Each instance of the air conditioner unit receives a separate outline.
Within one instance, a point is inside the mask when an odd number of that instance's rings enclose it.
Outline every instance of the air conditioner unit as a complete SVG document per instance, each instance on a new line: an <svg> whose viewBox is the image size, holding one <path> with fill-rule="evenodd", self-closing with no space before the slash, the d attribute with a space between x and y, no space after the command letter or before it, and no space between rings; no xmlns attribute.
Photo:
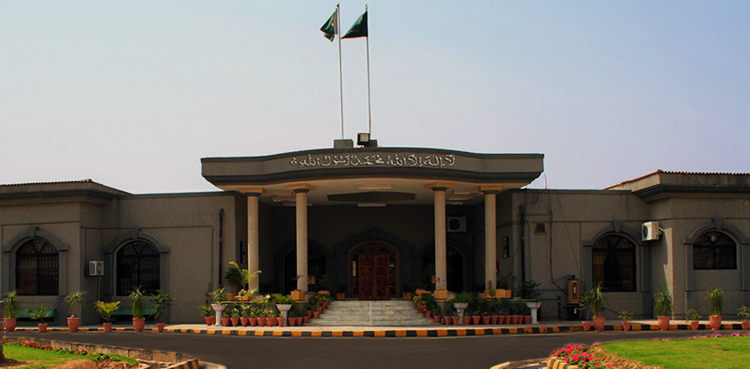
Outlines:
<svg viewBox="0 0 750 369"><path fill-rule="evenodd" d="M89 276L104 276L104 262L102 261L89 261L89 267L88 272Z"/></svg>
<svg viewBox="0 0 750 369"><path fill-rule="evenodd" d="M447 232L452 233L457 233L466 232L466 217L447 217Z"/></svg>
<svg viewBox="0 0 750 369"><path fill-rule="evenodd" d="M661 228L659 227L659 223L655 221L647 222L642 224L641 229L642 241L651 241L658 240L662 232Z"/></svg>

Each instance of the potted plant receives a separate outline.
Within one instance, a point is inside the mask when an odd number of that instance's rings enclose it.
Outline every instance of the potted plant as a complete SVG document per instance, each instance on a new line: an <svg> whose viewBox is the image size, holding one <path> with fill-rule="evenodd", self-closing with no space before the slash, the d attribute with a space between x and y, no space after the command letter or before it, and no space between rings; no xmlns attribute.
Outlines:
<svg viewBox="0 0 750 369"><path fill-rule="evenodd" d="M699 320L700 320L702 316L700 315L696 309L689 309L686 314L687 320L691 326L692 330L698 330L699 328Z"/></svg>
<svg viewBox="0 0 750 369"><path fill-rule="evenodd" d="M276 294L273 300L277 309L278 309L281 314L282 320L285 324L288 313L291 309L294 303L294 299L289 295L284 295Z"/></svg>
<svg viewBox="0 0 750 369"><path fill-rule="evenodd" d="M237 292L248 287L249 281L257 277L262 272L259 270L251 273L246 269L242 269L238 263L234 262L230 262L230 268L225 273L224 278L228 287L233 287L232 291L237 291L232 293L228 293L227 296L231 302L237 296Z"/></svg>
<svg viewBox="0 0 750 369"><path fill-rule="evenodd" d="M707 291L705 297L709 301L710 311L710 324L712 330L719 330L721 327L723 304L723 292L721 288L714 288Z"/></svg>
<svg viewBox="0 0 750 369"><path fill-rule="evenodd" d="M522 283L520 287L520 294L526 305L530 311L530 321L533 325L538 323L537 316L537 312L541 305L541 302L537 300L541 293L535 289L541 285L533 280L529 280L529 281Z"/></svg>
<svg viewBox="0 0 750 369"><path fill-rule="evenodd" d="M630 320L632 320L635 314L626 310L623 310L623 311L619 313L618 318L622 320L623 331L627 332L631 329L631 324Z"/></svg>
<svg viewBox="0 0 750 369"><path fill-rule="evenodd" d="M47 332L47 324L44 323L44 319L49 316L49 312L47 312L43 304L36 310L30 308L26 309L27 315L28 313L32 320L38 320L39 322L38 326L39 332Z"/></svg>
<svg viewBox="0 0 750 369"><path fill-rule="evenodd" d="M120 301L107 302L99 301L95 301L94 304L98 314L106 321L103 324L103 328L104 332L111 332L112 327L112 323L110 321L111 316L119 307Z"/></svg>
<svg viewBox="0 0 750 369"><path fill-rule="evenodd" d="M469 294L464 292L456 294L452 300L452 304L454 308L455 308L457 312L459 317L463 317L465 310L468 306L473 300L472 296Z"/></svg>
<svg viewBox="0 0 750 369"><path fill-rule="evenodd" d="M154 316L158 332L162 333L166 324L162 321L160 321L165 315L167 308L173 304L174 298L169 297L169 293L165 293L161 290L156 290L157 293L151 296L149 299L152 304L152 306L158 310Z"/></svg>
<svg viewBox="0 0 750 369"><path fill-rule="evenodd" d="M222 287L208 293L209 299L211 303L211 307L215 312L214 324L219 326L221 321L222 313L227 307L222 302L227 300L227 296L223 287Z"/></svg>
<svg viewBox="0 0 750 369"><path fill-rule="evenodd" d="M661 331L665 331L669 330L669 322L671 318L673 307L672 297L665 285L662 285L659 292L653 295L654 303L654 315L657 317L659 326Z"/></svg>
<svg viewBox="0 0 750 369"><path fill-rule="evenodd" d="M750 330L750 323L748 320L750 317L750 309L746 306L742 306L736 311L738 311L738 315L741 319L742 317L742 322L741 322L743 330Z"/></svg>
<svg viewBox="0 0 750 369"><path fill-rule="evenodd" d="M129 299L131 300L132 318L134 330L137 332L141 332L145 326L145 320L143 310L144 309L143 302L143 293L139 286L129 294Z"/></svg>
<svg viewBox="0 0 750 369"><path fill-rule="evenodd" d="M602 313L606 299L601 289L601 285L599 285L586 292L581 298L579 304L582 309L590 310L593 317L593 324L596 331L600 332L604 330L605 321L605 317L603 317Z"/></svg>
<svg viewBox="0 0 750 369"><path fill-rule="evenodd" d="M78 332L80 325L80 317L75 316L78 309L81 309L84 303L85 303L84 292L78 291L70 294L65 297L65 301L70 317L67 318L67 325L71 333L72 332Z"/></svg>
<svg viewBox="0 0 750 369"><path fill-rule="evenodd" d="M201 314L204 318L206 325L210 325L214 324L213 318L214 320L213 311L211 305L200 305L199 307Z"/></svg>
<svg viewBox="0 0 750 369"><path fill-rule="evenodd" d="M4 299L5 304L4 319L5 328L7 332L11 332L15 331L17 318L20 311L20 308L18 300L17 292L15 290L7 293L6 297Z"/></svg>

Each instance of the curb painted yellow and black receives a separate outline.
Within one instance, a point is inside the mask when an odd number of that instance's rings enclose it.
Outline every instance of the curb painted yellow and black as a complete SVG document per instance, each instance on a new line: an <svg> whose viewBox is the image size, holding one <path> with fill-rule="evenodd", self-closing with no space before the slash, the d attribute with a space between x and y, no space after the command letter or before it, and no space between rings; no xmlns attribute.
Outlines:
<svg viewBox="0 0 750 369"><path fill-rule="evenodd" d="M331 327L325 330L283 329L256 329L241 327L171 328L164 329L164 333L180 333L258 337L308 337L317 338L360 337L383 338L420 337L451 337L497 335L536 334L582 332L583 325L564 325L560 326L530 326L486 328L447 328L439 327L424 329L396 329L348 330ZM632 331L660 331L658 324L638 324L634 323L630 326ZM727 323L722 325L722 330L742 330L742 324ZM669 330L692 330L689 324L671 324ZM701 324L697 333L720 332L711 330L709 324ZM623 331L622 325L606 325L604 331ZM133 327L113 327L112 332L134 331ZM103 331L102 328L85 328L79 328L79 332L90 332ZM26 332L33 332L39 329L28 327L19 327L15 331ZM70 331L65 327L50 327L47 331ZM155 327L143 329L143 333L159 333Z"/></svg>
<svg viewBox="0 0 750 369"><path fill-rule="evenodd" d="M550 369L579 369L579 367L574 365L571 365L566 363L562 360L558 358L554 357L550 357L547 362L547 368Z"/></svg>

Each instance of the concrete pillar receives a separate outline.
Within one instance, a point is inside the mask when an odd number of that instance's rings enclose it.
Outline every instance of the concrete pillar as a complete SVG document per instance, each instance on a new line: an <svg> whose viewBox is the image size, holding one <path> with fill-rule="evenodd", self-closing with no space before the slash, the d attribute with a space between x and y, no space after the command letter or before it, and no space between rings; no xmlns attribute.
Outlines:
<svg viewBox="0 0 750 369"><path fill-rule="evenodd" d="M259 206L258 201L261 194L260 192L245 193L247 194L247 226L248 230L247 255L248 259L247 263L248 267L248 272L251 274L259 270ZM259 278L255 278L249 281L249 288L250 290L259 288Z"/></svg>
<svg viewBox="0 0 750 369"><path fill-rule="evenodd" d="M435 262L436 290L447 290L447 285L446 249L447 248L446 229L446 222L445 199L446 191L450 186L450 184L444 183L435 183L425 186L433 190L434 198L434 218L435 240Z"/></svg>
<svg viewBox="0 0 750 369"><path fill-rule="evenodd" d="M497 288L496 275L497 250L496 219L496 190L484 190L485 206L485 288Z"/></svg>
<svg viewBox="0 0 750 369"><path fill-rule="evenodd" d="M308 291L308 237L307 208L308 204L307 197L307 193L311 190L315 190L314 186L303 184L299 185L289 186L288 189L292 190L295 194L296 220L296 251L297 273L300 277L297 281L297 289L306 292Z"/></svg>

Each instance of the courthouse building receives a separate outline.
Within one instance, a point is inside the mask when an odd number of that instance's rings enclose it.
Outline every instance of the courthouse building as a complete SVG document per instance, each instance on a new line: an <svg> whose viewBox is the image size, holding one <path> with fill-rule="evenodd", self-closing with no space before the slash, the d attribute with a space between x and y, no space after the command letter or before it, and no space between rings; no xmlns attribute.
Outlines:
<svg viewBox="0 0 750 369"><path fill-rule="evenodd" d="M215 192L166 194L133 194L88 180L67 182L0 185L0 237L3 253L0 280L3 294L17 289L23 307L48 306L58 308L57 324L64 324L64 295L81 289L92 300L123 300L131 289L140 285L149 292L161 289L177 299L168 319L170 323L200 322L197 306L205 303L205 293L219 286L231 260L251 270L263 270L256 284L264 292L325 289L345 292L350 299L382 300L400 297L402 291L418 288L472 291L507 284L513 289L530 279L541 284L541 319L567 319L567 280L578 279L585 290L601 283L608 298L606 316L613 318L624 308L642 317L652 316L652 295L664 285L673 293L676 319L681 319L687 309L695 308L707 316L706 289L722 287L725 298L724 316L731 319L740 305L750 305L750 174L656 172L601 190L526 189L543 171L543 154L481 154L439 149L379 147L341 148L302 151L255 157L203 158L202 176L219 189ZM84 324L99 322L90 303L84 310ZM103 269L89 268L91 261L103 261Z"/></svg>

